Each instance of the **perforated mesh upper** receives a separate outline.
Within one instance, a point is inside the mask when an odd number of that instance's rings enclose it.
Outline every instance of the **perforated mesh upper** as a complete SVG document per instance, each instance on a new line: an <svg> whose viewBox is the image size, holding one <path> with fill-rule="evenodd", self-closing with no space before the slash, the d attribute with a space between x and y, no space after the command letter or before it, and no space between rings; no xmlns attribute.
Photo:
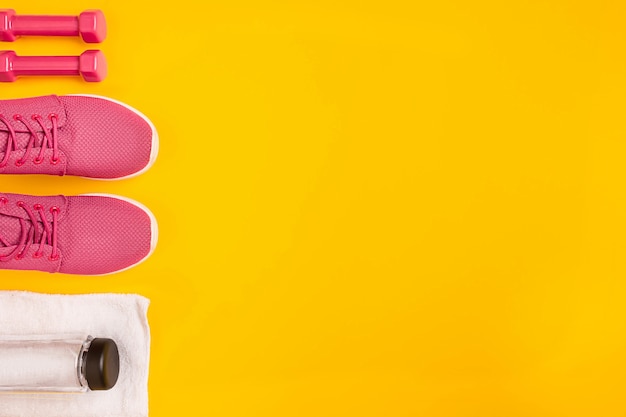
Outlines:
<svg viewBox="0 0 626 417"><path fill-rule="evenodd" d="M110 273L124 269L138 263L148 255L151 249L152 227L150 216L142 209L135 205L120 199L100 196L48 197L8 194L0 194L0 198L5 196L9 201L8 205L0 206L0 234L12 244L18 243L21 230L19 217L30 223L25 211L16 205L19 200L32 207L39 203L44 206L47 221L52 222L52 216L49 212L50 207L55 206L60 208L58 219L58 247L61 257L58 262L53 262L47 258L52 252L51 245L45 245L43 258L33 258L33 254L40 246L34 243L24 259L0 263L0 269L38 270L52 272L58 271L63 273L89 275ZM8 253L12 248L0 245L0 256ZM40 231L42 227L39 221Z"/></svg>
<svg viewBox="0 0 626 417"><path fill-rule="evenodd" d="M144 118L135 112L119 104L105 99L81 96L47 96L24 99L10 100L0 100L0 113L6 117L15 131L18 150L11 153L11 158L6 167L0 167L0 174L35 174L72 175L109 179L123 177L139 172L149 164L154 131ZM43 138L43 132L40 126L30 118L36 114L41 116L49 133L52 126L48 116L55 113L58 117L58 144L61 162L55 165L51 164L49 157L43 164L36 164L32 161L38 155ZM30 138L27 128L21 123L13 120L15 114L21 114L37 135L36 146L23 166L17 167L15 162L23 156ZM3 159L9 136L8 129L0 122L0 161Z"/></svg>

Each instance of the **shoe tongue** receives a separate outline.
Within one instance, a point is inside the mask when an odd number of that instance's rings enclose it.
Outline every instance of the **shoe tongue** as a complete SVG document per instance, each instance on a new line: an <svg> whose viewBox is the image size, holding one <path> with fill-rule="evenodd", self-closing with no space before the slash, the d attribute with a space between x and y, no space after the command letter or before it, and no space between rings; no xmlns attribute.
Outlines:
<svg viewBox="0 0 626 417"><path fill-rule="evenodd" d="M9 246L14 246L19 244L22 231L21 223L20 222L20 218L9 215L4 214L0 214L0 242L3 240L7 242ZM32 224L29 220L24 220L25 224L27 228L26 233ZM3 243L0 243L1 248Z"/></svg>

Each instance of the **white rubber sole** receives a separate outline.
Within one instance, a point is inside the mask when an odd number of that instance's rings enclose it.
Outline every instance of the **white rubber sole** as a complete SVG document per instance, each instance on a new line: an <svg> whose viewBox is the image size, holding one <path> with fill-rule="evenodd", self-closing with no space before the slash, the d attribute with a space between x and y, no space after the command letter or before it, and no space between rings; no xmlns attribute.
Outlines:
<svg viewBox="0 0 626 417"><path fill-rule="evenodd" d="M151 240L149 253L142 259L136 263L123 269L103 274L94 274L89 276L104 276L126 271L142 263L150 257L156 249L158 242L158 224L155 216L146 206L132 199L116 195L101 193L96 193L92 194L83 194L79 196L90 196L111 198L127 202L137 207L143 211L149 216L151 223Z"/></svg>
<svg viewBox="0 0 626 417"><path fill-rule="evenodd" d="M133 178L142 174L149 170L155 162L157 158L159 150L159 136L155 126L149 118L136 109L120 101L106 97L97 95L79 94L67 95L70 96L74 96L94 98L108 101L119 105L131 111L141 117L150 127L152 131L152 140L150 158L148 163L144 168L137 172L124 177L112 178L104 178L82 177L85 178L104 181L115 181Z"/></svg>

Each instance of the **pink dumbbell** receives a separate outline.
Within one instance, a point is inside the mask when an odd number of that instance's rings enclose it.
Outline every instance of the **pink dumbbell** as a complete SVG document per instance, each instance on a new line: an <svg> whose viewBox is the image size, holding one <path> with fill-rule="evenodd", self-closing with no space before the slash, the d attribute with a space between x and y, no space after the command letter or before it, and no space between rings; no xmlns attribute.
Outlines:
<svg viewBox="0 0 626 417"><path fill-rule="evenodd" d="M32 15L17 15L13 9L0 9L0 40L10 42L15 41L20 35L29 36L81 36L86 43L101 43L106 37L106 22L103 12L99 10L89 10L82 13L78 16Z"/></svg>
<svg viewBox="0 0 626 417"><path fill-rule="evenodd" d="M81 75L87 82L100 82L106 77L107 71L107 67L106 60L103 53L98 50L89 50L78 56L17 56L14 51L0 51L0 82L12 82L16 80L18 76L25 75Z"/></svg>

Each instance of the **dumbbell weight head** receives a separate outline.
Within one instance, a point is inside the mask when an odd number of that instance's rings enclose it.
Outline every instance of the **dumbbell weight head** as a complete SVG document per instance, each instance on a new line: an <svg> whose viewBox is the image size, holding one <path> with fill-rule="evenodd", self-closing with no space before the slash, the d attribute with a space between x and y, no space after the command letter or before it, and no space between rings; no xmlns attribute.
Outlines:
<svg viewBox="0 0 626 417"><path fill-rule="evenodd" d="M14 82L17 78L13 71L13 60L16 56L15 51L0 51L0 82Z"/></svg>
<svg viewBox="0 0 626 417"><path fill-rule="evenodd" d="M79 15L79 32L81 36L86 43L99 43L105 40L107 33L106 20L103 12L99 10L87 10Z"/></svg>
<svg viewBox="0 0 626 417"><path fill-rule="evenodd" d="M17 36L14 35L12 28L12 20L15 15L15 10L11 9L0 9L0 41L12 42L16 40Z"/></svg>
<svg viewBox="0 0 626 417"><path fill-rule="evenodd" d="M108 71L106 59L102 51L98 50L89 50L80 55L79 63L79 71L85 81L92 82L99 82L105 79Z"/></svg>

